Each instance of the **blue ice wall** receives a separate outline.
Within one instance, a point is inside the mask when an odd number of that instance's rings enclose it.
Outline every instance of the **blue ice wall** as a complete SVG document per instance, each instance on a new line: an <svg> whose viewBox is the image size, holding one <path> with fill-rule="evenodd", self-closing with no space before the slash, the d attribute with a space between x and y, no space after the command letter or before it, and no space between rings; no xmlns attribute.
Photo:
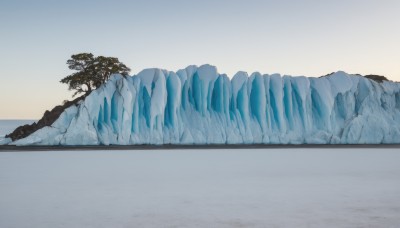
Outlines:
<svg viewBox="0 0 400 228"><path fill-rule="evenodd" d="M173 72L157 69L147 69L134 76L125 78L115 74L108 83L93 92L78 106L66 111L53 125L51 129L45 128L24 140L16 142L22 144L58 144L73 145L96 144L251 144L262 143L268 144L339 143L400 143L400 87L398 83L389 82L379 83L362 77L339 72L326 77L314 78L282 76L278 74L266 75L255 73L249 76L244 72L239 72L230 79L226 75L218 73L215 67L208 65L198 67L190 66L177 72Z"/></svg>

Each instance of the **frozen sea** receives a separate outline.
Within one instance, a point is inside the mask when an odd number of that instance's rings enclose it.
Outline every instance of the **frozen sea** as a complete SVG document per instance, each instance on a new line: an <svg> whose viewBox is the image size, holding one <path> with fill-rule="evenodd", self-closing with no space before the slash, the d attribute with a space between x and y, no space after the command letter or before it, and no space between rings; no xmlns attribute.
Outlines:
<svg viewBox="0 0 400 228"><path fill-rule="evenodd" d="M398 227L400 223L400 149L300 149L294 149L184 150L98 151L0 152L0 227L39 227L43 228L66 227L248 227Z"/></svg>

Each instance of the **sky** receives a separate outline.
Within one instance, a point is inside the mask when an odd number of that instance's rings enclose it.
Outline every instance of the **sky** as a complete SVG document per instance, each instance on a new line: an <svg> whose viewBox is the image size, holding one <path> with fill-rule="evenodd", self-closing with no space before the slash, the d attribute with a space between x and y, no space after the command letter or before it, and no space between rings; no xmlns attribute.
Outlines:
<svg viewBox="0 0 400 228"><path fill-rule="evenodd" d="M145 68L156 67L175 71L190 65L201 65L206 63L217 66L219 72L232 76L238 71L273 73L297 76L301 75L314 77L341 70L351 73L384 75L393 81L400 81L400 0L302 0L204 0L200 1L184 0L103 1L75 0L64 1L58 0L0 0L0 119L39 119L45 111L71 98L73 92L67 91L67 85L59 83L60 79L72 73L67 67L66 62L72 54L87 52L99 55L116 57L132 69L131 74L136 74Z"/></svg>

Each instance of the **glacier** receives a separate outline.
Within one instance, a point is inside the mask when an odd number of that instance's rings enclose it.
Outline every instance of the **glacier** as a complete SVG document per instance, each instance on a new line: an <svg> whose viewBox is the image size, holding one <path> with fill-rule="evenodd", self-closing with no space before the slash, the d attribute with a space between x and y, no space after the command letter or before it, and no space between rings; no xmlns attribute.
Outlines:
<svg viewBox="0 0 400 228"><path fill-rule="evenodd" d="M400 143L400 83L386 81L379 83L361 76L351 75L341 71L319 78L283 76L276 74L269 75L256 72L249 75L245 72L239 72L230 79L226 74L219 74L216 67L209 65L190 66L176 72L159 69L146 69L134 76L113 75L107 83L94 91L76 106L68 107L51 126L42 128L25 138L12 142L3 139L4 143L15 145L98 145L167 144L367 144Z"/></svg>

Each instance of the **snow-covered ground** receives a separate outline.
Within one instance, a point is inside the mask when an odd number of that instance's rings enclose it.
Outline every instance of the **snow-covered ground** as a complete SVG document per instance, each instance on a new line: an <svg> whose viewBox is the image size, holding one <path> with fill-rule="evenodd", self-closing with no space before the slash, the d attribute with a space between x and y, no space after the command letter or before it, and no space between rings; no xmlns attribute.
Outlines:
<svg viewBox="0 0 400 228"><path fill-rule="evenodd" d="M400 151L396 149L254 149L250 150L178 150L138 151L106 151L0 152L0 227L39 227L43 228L68 227L268 227L399 227L400 220Z"/></svg>

